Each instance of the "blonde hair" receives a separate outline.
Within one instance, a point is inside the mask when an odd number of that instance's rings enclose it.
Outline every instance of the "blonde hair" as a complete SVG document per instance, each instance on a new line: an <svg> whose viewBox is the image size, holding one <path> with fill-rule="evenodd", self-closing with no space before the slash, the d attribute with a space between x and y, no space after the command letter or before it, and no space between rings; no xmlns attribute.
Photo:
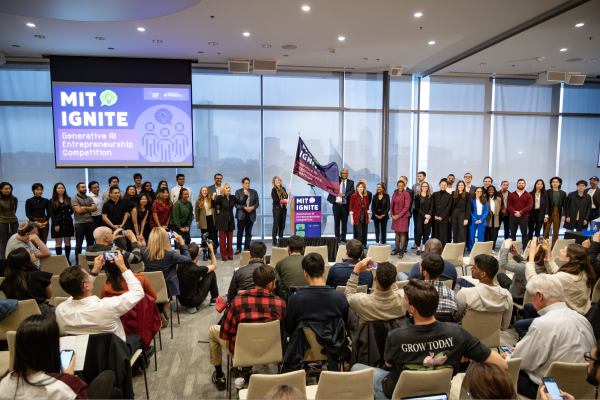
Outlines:
<svg viewBox="0 0 600 400"><path fill-rule="evenodd" d="M225 183L221 186L220 191L220 195L225 195L225 192L227 188L230 188L230 185L227 183Z"/></svg>
<svg viewBox="0 0 600 400"><path fill-rule="evenodd" d="M210 193L207 186L202 186L200 190L196 203L196 207L199 208L203 208L205 205L209 207L207 208L212 208L211 204L211 200ZM208 193L206 197L202 197L202 189L203 189L206 188Z"/></svg>
<svg viewBox="0 0 600 400"><path fill-rule="evenodd" d="M159 260L163 259L166 251L171 251L171 244L169 238L165 229L161 227L154 227L150 233L146 251L145 250L145 255L150 261Z"/></svg>
<svg viewBox="0 0 600 400"><path fill-rule="evenodd" d="M278 176L274 176L272 180L272 184L273 188L276 188L275 182L277 178L278 179L280 180L282 189L283 189L283 183L280 177Z"/></svg>

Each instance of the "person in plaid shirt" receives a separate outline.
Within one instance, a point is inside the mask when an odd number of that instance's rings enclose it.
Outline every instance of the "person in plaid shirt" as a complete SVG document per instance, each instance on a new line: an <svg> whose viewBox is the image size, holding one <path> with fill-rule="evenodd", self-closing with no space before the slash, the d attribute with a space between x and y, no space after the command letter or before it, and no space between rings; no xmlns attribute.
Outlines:
<svg viewBox="0 0 600 400"><path fill-rule="evenodd" d="M228 353L234 354L237 329L239 323L252 323L269 322L279 318L282 329L286 312L286 304L284 300L272 293L275 287L277 274L275 269L269 265L262 265L253 271L253 280L256 287L246 291L236 296L229 308L221 326L213 325L209 329L210 362L215 368L212 377L212 382L216 385L218 390L222 391L226 389L226 379L221 367L222 359L222 348L227 349ZM244 369L243 373L245 378L251 374L251 366L248 371Z"/></svg>
<svg viewBox="0 0 600 400"><path fill-rule="evenodd" d="M458 309L456 300L455 293L442 282L438 280L444 270L444 262L440 255L430 252L425 252L421 254L420 266L421 274L423 277L424 281L431 283L437 290L439 295L439 300L438 307L435 318L443 322L452 322L452 318L454 314Z"/></svg>

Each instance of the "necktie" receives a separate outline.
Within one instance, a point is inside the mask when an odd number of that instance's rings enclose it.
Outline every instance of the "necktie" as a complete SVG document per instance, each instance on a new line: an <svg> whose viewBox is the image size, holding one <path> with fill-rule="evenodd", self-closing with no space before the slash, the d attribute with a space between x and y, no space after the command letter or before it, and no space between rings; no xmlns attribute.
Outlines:
<svg viewBox="0 0 600 400"><path fill-rule="evenodd" d="M346 184L344 179L342 182L342 188L341 192L345 194L346 188ZM342 203L346 203L346 201L345 197L342 197Z"/></svg>

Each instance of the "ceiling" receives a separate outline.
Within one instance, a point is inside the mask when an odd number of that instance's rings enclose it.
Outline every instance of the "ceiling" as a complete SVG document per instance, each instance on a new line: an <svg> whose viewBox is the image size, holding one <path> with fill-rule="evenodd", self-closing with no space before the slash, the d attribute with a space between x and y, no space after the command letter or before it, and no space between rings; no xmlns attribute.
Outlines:
<svg viewBox="0 0 600 400"><path fill-rule="evenodd" d="M225 64L228 58L258 58L277 59L279 68L295 66L332 69L343 68L362 71L379 71L387 69L389 65L402 65L405 73L420 73L558 5L565 0L503 0L500 7L497 0L423 0L415 2L392 0L330 0L326 1L270 0L174 0L170 3L156 0L128 0L125 8L122 1L84 2L73 0L57 0L51 3L56 7L40 9L36 0L0 0L0 50L10 59L23 59L54 55L70 55L196 59L203 65ZM588 3L455 64L440 72L499 73L531 73L531 61L509 61L545 56L544 65L551 61L558 68L566 58L583 57L584 63L565 63L585 72L583 65L587 59L600 58L599 46L585 36L600 37L600 0L593 0ZM586 22L585 27L574 29L575 22ZM286 51L282 46L292 44L298 48ZM570 48L563 54L557 52L560 47ZM70 3L77 3L76 10L66 7ZM155 6L150 13L147 8L149 2ZM417 11L424 14L419 18L413 16ZM596 66L589 66L592 71L600 72ZM33 35L43 35L46 39L38 39ZM103 11L98 11L97 4L102 4ZM306 5L312 8L308 11L301 10ZM217 42L218 46L210 46L208 42ZM157 38L163 43L152 43ZM478 65L486 62L485 69Z"/></svg>

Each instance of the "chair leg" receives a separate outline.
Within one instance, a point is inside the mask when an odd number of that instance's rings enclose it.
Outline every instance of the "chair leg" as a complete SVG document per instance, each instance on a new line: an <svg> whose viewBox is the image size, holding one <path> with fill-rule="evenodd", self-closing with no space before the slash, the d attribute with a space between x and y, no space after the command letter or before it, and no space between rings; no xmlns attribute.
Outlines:
<svg viewBox="0 0 600 400"><path fill-rule="evenodd" d="M144 376L146 392L147 395L147 399L149 399L149 394L147 381L146 372L145 368L143 368L142 367Z"/></svg>
<svg viewBox="0 0 600 400"><path fill-rule="evenodd" d="M173 339L173 316L172 309L171 305L169 306L170 310L170 317L171 333L171 339Z"/></svg>
<svg viewBox="0 0 600 400"><path fill-rule="evenodd" d="M162 345L161 332L159 328L159 333L158 331L159 337L160 349L162 352Z"/></svg>
<svg viewBox="0 0 600 400"><path fill-rule="evenodd" d="M226 382L227 386L227 390L229 395L229 399L231 399L231 387L230 364L230 358L228 354L227 356L227 378Z"/></svg>
<svg viewBox="0 0 600 400"><path fill-rule="evenodd" d="M155 351L154 350L155 362L155 371L157 371L157 353L156 342L155 338L156 340L156 334L155 337L153 339L154 343L154 347Z"/></svg>
<svg viewBox="0 0 600 400"><path fill-rule="evenodd" d="M177 297L175 297L176 299L176 308L178 319L178 324L180 324L179 308L179 305Z"/></svg>

